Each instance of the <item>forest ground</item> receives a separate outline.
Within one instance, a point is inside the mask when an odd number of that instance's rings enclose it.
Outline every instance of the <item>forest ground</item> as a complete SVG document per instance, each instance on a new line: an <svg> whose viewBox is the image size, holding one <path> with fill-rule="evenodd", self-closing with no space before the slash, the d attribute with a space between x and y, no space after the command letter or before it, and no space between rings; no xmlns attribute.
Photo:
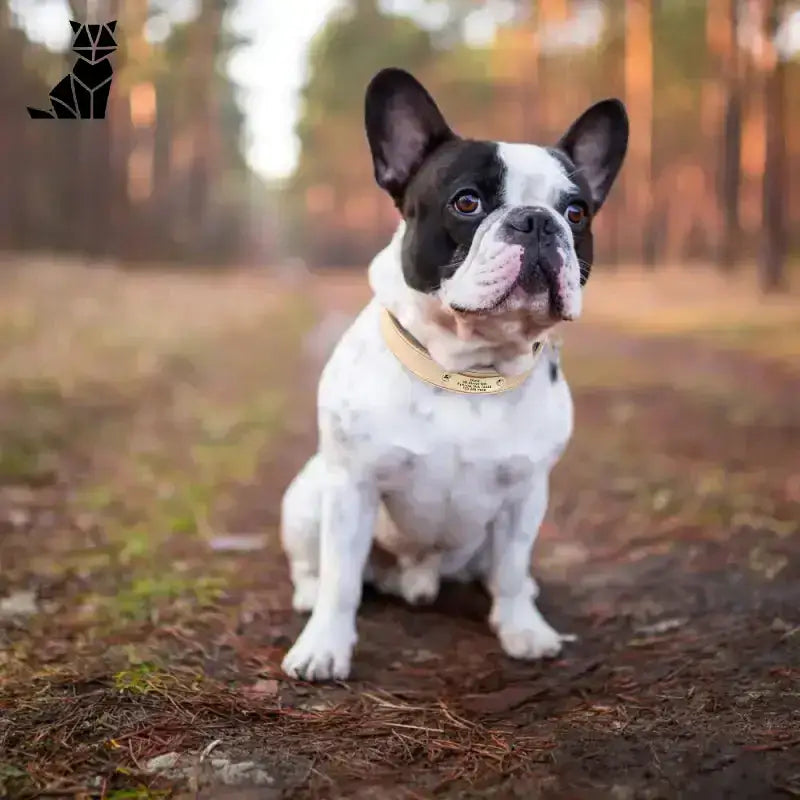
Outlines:
<svg viewBox="0 0 800 800"><path fill-rule="evenodd" d="M319 687L285 679L279 662L303 624L290 608L290 586L277 535L280 493L315 446L314 385L331 343L367 297L364 273L129 271L42 261L2 264L0 287L0 796L135 798L596 798L780 798L800 796L800 303L797 293L765 303L750 287L752 278L723 279L707 270L611 271L591 277L585 319L566 328L563 365L576 401L576 433L552 480L551 506L535 551L534 570L542 588L540 607L556 628L579 636L556 661L530 665L505 659L487 625L488 600L477 587L446 587L434 607L420 610L368 594L363 602L352 681Z"/></svg>

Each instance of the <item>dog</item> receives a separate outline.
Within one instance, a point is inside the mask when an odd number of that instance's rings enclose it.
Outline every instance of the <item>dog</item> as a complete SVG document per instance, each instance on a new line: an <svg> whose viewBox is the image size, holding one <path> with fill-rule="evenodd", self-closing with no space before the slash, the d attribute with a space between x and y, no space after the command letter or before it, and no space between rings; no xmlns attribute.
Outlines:
<svg viewBox="0 0 800 800"><path fill-rule="evenodd" d="M108 58L118 47L114 36L116 20L103 24L83 24L70 20L73 36L72 49L78 56L71 73L62 79L49 94L52 110L43 110L27 107L31 119L104 119L114 71Z"/></svg>
<svg viewBox="0 0 800 800"><path fill-rule="evenodd" d="M339 341L321 375L318 394L319 447L286 490L282 503L281 540L290 565L295 610L312 614L281 665L288 676L313 681L348 678L356 637L356 616L364 582L416 604L433 602L442 579L482 582L491 597L490 622L506 655L520 660L557 656L565 639L542 617L535 602L539 590L530 573L532 549L547 506L549 473L566 446L573 430L573 404L548 332L559 322L578 318L593 259L592 220L602 206L626 156L629 127L624 104L609 98L585 110L554 147L469 140L454 134L426 89L410 73L391 67L374 76L366 92L365 123L377 184L390 194L403 219L389 244L371 263L368 276L374 296Z"/></svg>

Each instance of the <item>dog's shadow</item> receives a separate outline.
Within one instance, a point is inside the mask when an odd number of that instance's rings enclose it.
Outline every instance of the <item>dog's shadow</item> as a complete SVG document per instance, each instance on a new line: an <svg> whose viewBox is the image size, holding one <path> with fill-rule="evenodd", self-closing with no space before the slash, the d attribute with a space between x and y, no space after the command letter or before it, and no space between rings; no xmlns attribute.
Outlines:
<svg viewBox="0 0 800 800"><path fill-rule="evenodd" d="M410 615L436 616L448 620L461 620L486 624L491 608L491 599L483 584L478 581L468 582L444 580L441 585L438 596L433 603L422 605L412 605L397 596L381 593L369 584L364 584L361 612L370 615L380 615L385 612L394 613L403 611ZM574 601L573 593L566 583L544 583L539 579L540 593L536 600L537 607L548 620L553 616L557 622L575 621L564 618L563 609L573 607Z"/></svg>
<svg viewBox="0 0 800 800"><path fill-rule="evenodd" d="M437 685L442 681L442 664L448 663L448 682L463 680L456 675L462 674L466 685L478 680L483 687L486 669L493 676L487 685L508 680L529 680L539 675L546 667L504 657L498 640L488 623L492 600L481 583L443 582L437 599L429 605L412 606L400 598L380 593L372 587L365 586L359 617L360 636L355 658L355 674L359 679L377 681L385 686L404 687L406 678L415 680L414 691L418 691L426 676ZM540 583L541 592L535 603L547 620L558 630L582 635L584 626L575 615L564 614L564 609L574 609L573 589L566 583Z"/></svg>
<svg viewBox="0 0 800 800"><path fill-rule="evenodd" d="M404 610L420 614L432 614L475 621L485 620L490 611L490 599L483 585L477 581L471 582L443 581L436 599L433 603L413 605L396 596L382 593L369 584L365 584L363 591L362 610L368 613L378 613L384 610Z"/></svg>

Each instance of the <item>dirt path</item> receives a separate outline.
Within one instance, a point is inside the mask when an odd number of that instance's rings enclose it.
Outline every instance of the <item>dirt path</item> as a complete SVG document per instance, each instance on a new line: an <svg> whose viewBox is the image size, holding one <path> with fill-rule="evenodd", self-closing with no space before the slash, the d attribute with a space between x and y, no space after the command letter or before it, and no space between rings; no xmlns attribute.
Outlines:
<svg viewBox="0 0 800 800"><path fill-rule="evenodd" d="M539 667L515 664L503 658L485 625L488 603L476 588L448 587L433 610L413 611L381 598L369 597L362 615L356 681L346 689L311 690L318 702L359 711L359 737L345 745L335 727L332 779L349 796L368 774L385 797L411 766L416 778L400 780L411 791L469 796L468 785L480 796L669 797L769 797L800 791L800 694L800 604L797 511L800 475L791 459L800 442L797 408L799 383L776 367L688 341L636 340L605 328L587 327L571 332L564 362L568 372L575 368L578 434L554 477L552 509L534 560L543 583L542 607L558 626L581 636L558 663ZM325 292L323 300L338 309L358 304L344 287ZM301 436L293 446L308 454L314 444ZM364 690L376 693L371 704L356 699Z"/></svg>
<svg viewBox="0 0 800 800"><path fill-rule="evenodd" d="M158 566L182 577L193 589L148 595L147 614L112 619L74 610L88 591L119 598L110 584L127 576L124 560L42 579L41 571L57 556L47 546L31 568L20 555L44 546L34 538L76 520L61 499L69 486L11 487L38 509L49 491L47 523L17 524L13 568L2 576L6 597L34 587L38 615L5 614L0 780L9 796L61 796L82 791L109 798L167 796L220 798L337 797L360 798L475 797L520 798L780 798L800 795L800 428L798 379L770 364L687 340L640 339L589 323L574 327L565 346L564 365L576 398L577 435L553 476L551 508L536 549L534 571L542 586L541 607L557 628L580 636L555 663L529 665L505 659L485 622L489 603L476 587L446 587L434 607L418 611L373 595L364 598L353 681L321 688L285 681L279 660L303 623L288 608L289 586L274 531L282 488L314 447L313 388L326 337L344 320L331 319L313 341L317 351L292 375L278 433L268 446L256 479L214 484L229 500L209 524L238 538L172 534L158 551ZM316 285L317 310L357 309L364 292L333 281ZM164 428L168 443L182 441L163 419L163 395L137 397L139 425ZM142 576L160 575L152 560L133 561ZM247 360L228 377L238 379L253 367ZM174 385L174 362L163 378Z"/></svg>

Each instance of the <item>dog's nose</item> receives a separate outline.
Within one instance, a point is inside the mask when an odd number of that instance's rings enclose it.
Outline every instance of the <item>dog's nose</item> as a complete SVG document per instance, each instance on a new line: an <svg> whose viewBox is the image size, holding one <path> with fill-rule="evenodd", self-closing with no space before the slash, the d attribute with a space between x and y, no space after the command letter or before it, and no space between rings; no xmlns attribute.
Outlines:
<svg viewBox="0 0 800 800"><path fill-rule="evenodd" d="M557 277L564 265L564 257L559 241L560 226L553 209L542 206L520 206L509 210L504 221L504 239L510 244L521 246L524 252L522 269L520 273L520 285L531 294L551 289L557 285Z"/></svg>
<svg viewBox="0 0 800 800"><path fill-rule="evenodd" d="M551 212L544 208L533 206L527 207L518 207L511 210L506 216L505 225L516 241L522 233L525 238L544 235L553 235L558 232L558 226Z"/></svg>

